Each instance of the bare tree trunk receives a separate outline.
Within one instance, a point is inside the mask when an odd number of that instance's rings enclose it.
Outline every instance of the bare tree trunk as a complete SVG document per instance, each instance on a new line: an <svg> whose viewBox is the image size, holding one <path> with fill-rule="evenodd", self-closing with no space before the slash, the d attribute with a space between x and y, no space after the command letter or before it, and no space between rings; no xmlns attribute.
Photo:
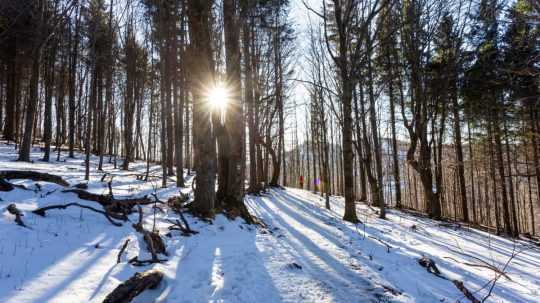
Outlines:
<svg viewBox="0 0 540 303"><path fill-rule="evenodd" d="M195 155L195 169L197 173L193 207L194 211L204 216L211 216L213 212L215 200L215 175L216 171L215 160L216 153L214 144L215 140L210 120L206 112L204 92L206 87L205 84L211 83L214 70L210 35L211 25L210 14L212 1L194 0L188 0L188 6L189 26L192 51L192 58L197 58L197 64L194 64L192 73L193 79L193 125L194 133L193 144Z"/></svg>

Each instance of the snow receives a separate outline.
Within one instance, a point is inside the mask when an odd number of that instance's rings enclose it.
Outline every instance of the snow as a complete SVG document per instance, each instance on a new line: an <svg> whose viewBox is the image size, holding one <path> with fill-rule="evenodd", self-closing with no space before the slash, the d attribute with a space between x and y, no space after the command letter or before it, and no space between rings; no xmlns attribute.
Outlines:
<svg viewBox="0 0 540 303"><path fill-rule="evenodd" d="M484 286L498 274L486 267L470 266L482 263L477 258L498 268L503 268L513 253L518 253L507 265L506 271L511 281L501 276L487 302L538 302L540 295L540 249L525 242L509 240L473 229L444 227L431 220L392 210L388 211L388 220L379 220L373 208L358 203L358 214L364 225L342 222L343 198L331 197L332 210L325 210L323 198L313 193L296 189L273 189L260 196L247 196L245 200L251 212L264 223L264 227L248 225L240 219L232 221L219 214L211 223L186 215L191 227L200 234L184 237L174 230L167 238L167 219L177 220L177 214L167 209L156 213L156 226L167 243L167 262L144 267L133 267L126 262L132 257L149 258L142 238L127 221L122 227L114 227L102 215L78 208L48 211L45 218L29 212L35 208L53 204L73 202L99 207L95 202L80 200L74 193L61 193L62 187L51 183L26 180L9 180L14 183L25 185L29 190L18 189L0 194L0 302L99 302L120 283L135 273L152 267L162 271L166 277L157 289L144 291L134 302L468 302L451 281L437 277L418 265L417 260L424 255L434 260L446 278L460 280L478 298L484 298L491 285ZM108 192L107 184L100 180L104 172L112 174L114 197L147 195L154 192L163 200L180 194L172 177L163 190L159 177L150 182L136 180L135 174L145 173L146 165L142 162L134 163L128 172L115 169L106 156L103 173L96 170L98 158L92 157L91 179L88 190L99 194ZM35 170L60 175L72 185L84 182L84 156L79 154L73 160L62 155L61 161L40 162L41 154L37 148L32 154L33 163L16 162L16 151L13 145L0 144L0 170ZM5 208L13 202L25 213L23 219L30 228L19 227ZM150 205L144 207L146 229L152 229L153 211ZM115 264L119 249L127 238L131 240L121 263ZM188 181L184 193L190 193L192 176L186 176ZM158 177L160 168L153 165L151 172ZM132 214L129 220L136 222L138 214Z"/></svg>

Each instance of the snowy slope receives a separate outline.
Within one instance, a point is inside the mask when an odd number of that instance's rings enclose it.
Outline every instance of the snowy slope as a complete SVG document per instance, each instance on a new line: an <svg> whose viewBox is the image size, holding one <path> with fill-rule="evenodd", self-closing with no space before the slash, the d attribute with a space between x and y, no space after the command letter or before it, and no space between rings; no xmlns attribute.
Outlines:
<svg viewBox="0 0 540 303"><path fill-rule="evenodd" d="M506 269L511 281L503 277L499 279L488 302L537 302L540 295L540 251L524 243L517 243L477 231L442 227L432 221L393 211L389 215L389 220L382 221L366 206L358 205L359 216L365 224L354 225L341 221L343 199L332 197L332 211L325 210L323 200L317 195L297 189L272 190L261 196L248 196L245 200L252 213L264 222L265 228L245 225L241 220L231 221L219 214L211 224L187 215L192 228L201 233L185 238L175 231L165 238L168 253L167 262L141 268L129 265L126 261L135 256L145 259L149 257L141 237L127 221L122 227L112 226L102 215L77 208L49 211L44 218L31 214L32 209L52 204L74 202L99 207L95 202L81 200L71 193L62 193L60 185L26 180L10 180L17 184L24 184L29 190L18 189L0 194L0 302L99 302L120 283L136 272L155 267L165 273L165 279L156 290L145 291L135 302L448 302L468 302L451 282L434 276L418 265L417 260L422 254L433 258L447 278L463 280L466 286L480 299L489 291L489 286L480 289L497 274L490 269L462 264L480 262L469 254L502 268L513 251L519 252ZM33 154L34 164L15 162L16 152L13 145L1 144L0 149L0 170L29 169L60 175L73 185L84 181L83 155L57 162L44 163L37 160L42 156L37 149ZM135 163L129 172L123 172L106 163L104 171L114 175L113 189L116 197L145 195L154 192L163 200L180 193L171 178L168 188L161 189L159 179L149 182L138 181L135 174L145 172L145 163ZM95 193L108 193L107 184L99 181L104 173L95 170L97 158L92 158L92 172L88 190ZM167 234L167 219L177 220L177 215L165 208L163 213L156 211L156 226L162 235ZM23 218L30 229L17 226L5 208L13 202L26 213ZM146 229L151 229L153 222L153 209L148 205L144 208ZM115 264L119 249L128 237L131 241L121 263ZM188 193L192 176L188 176L188 186L182 192ZM159 177L159 167L151 168ZM130 220L135 222L138 215L131 215Z"/></svg>

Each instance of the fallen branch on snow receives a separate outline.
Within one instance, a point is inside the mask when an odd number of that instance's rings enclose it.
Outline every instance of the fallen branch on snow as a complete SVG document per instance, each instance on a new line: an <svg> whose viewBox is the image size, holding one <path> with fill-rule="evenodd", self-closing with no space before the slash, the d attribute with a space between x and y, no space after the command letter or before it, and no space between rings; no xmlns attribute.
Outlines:
<svg viewBox="0 0 540 303"><path fill-rule="evenodd" d="M0 178L5 179L29 179L35 181L42 181L54 183L66 187L70 184L62 178L62 177L46 173L39 172L33 171L0 171Z"/></svg>
<svg viewBox="0 0 540 303"><path fill-rule="evenodd" d="M457 263L473 267L477 267L489 269L493 271L498 274L502 275L503 276L510 281L512 281L512 280L508 275L497 268L491 265L477 264L465 262L462 262L455 259L447 256L448 257L443 257L445 258L453 261Z"/></svg>
<svg viewBox="0 0 540 303"><path fill-rule="evenodd" d="M31 211L35 214L45 217L46 213L46 211L54 209L65 209L72 206L77 206L81 208L87 209L101 214L105 216L109 222L116 226L122 226L122 224L113 220L108 212L96 209L92 207L73 202L73 203L64 204L56 205L52 205L36 209L37 210Z"/></svg>
<svg viewBox="0 0 540 303"><path fill-rule="evenodd" d="M139 219L137 224L133 224L133 228L138 232L142 234L148 250L151 253L153 261L163 261L158 259L157 255L162 254L167 255L166 250L165 244L163 240L160 235L156 232L151 232L144 229L143 222L143 213L141 205L137 205L139 213Z"/></svg>
<svg viewBox="0 0 540 303"><path fill-rule="evenodd" d="M146 196L138 198L123 198L119 199L115 198L109 194L104 195L91 193L85 190L79 189L67 189L62 192L69 193L73 193L77 194L78 198L85 200L93 201L98 203L102 205L106 210L112 216L118 219L127 220L127 215L131 213L134 206L137 205L146 205L154 203L151 199Z"/></svg>
<svg viewBox="0 0 540 303"><path fill-rule="evenodd" d="M507 274L503 272L499 269L488 262L478 257L464 252L461 248L459 244L456 239L456 245L459 249L459 251L453 249L449 249L451 252L465 256L474 260L476 260L483 264L479 264L475 265L463 263L463 264L471 266L482 267L487 268L503 276L509 280L512 281L512 280Z"/></svg>
<svg viewBox="0 0 540 303"><path fill-rule="evenodd" d="M387 250L387 253L390 253L390 249L393 248L388 244L382 240L376 237L372 236L368 236L368 237L376 240L382 244L386 246Z"/></svg>
<svg viewBox="0 0 540 303"><path fill-rule="evenodd" d="M162 263L167 261L167 259L157 259L139 260L137 256L134 257L128 261L129 264L140 267L158 263Z"/></svg>
<svg viewBox="0 0 540 303"><path fill-rule="evenodd" d="M452 280L443 275L433 260L424 256L418 260L419 265L425 268L430 273L438 277L452 282L469 301L473 303L481 303L481 301L479 300L465 287L463 282L459 280Z"/></svg>
<svg viewBox="0 0 540 303"><path fill-rule="evenodd" d="M115 288L105 299L102 303L125 303L130 302L138 295L148 288L153 289L157 287L163 278L163 273L159 272L161 271L154 270L144 272L140 273L136 273L130 278Z"/></svg>
<svg viewBox="0 0 540 303"><path fill-rule="evenodd" d="M189 236L193 234L198 234L198 232L191 229L185 220L185 217L184 219L184 226L178 219L174 221L167 219L168 222L172 224L172 225L167 228L170 230L179 230L182 234L184 236Z"/></svg>
<svg viewBox="0 0 540 303"><path fill-rule="evenodd" d="M14 189L14 185L7 181L3 178L0 178L0 191L4 191L5 192L10 191Z"/></svg>
<svg viewBox="0 0 540 303"><path fill-rule="evenodd" d="M118 265L121 261L121 257L124 252L126 249L130 241L129 237L124 243L121 248L118 254L117 259L117 263Z"/></svg>

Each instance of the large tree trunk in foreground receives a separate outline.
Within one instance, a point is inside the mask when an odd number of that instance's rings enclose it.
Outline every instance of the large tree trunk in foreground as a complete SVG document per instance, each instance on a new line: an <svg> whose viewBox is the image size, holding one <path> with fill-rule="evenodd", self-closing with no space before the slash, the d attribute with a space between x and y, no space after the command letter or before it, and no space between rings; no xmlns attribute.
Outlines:
<svg viewBox="0 0 540 303"><path fill-rule="evenodd" d="M243 120L243 104L241 100L241 81L240 35L240 31L238 13L238 0L224 0L223 4L226 58L226 68L229 81L230 91L230 98L225 119L225 139L227 140L228 150L226 156L226 185L224 200L226 207L246 210L243 201L243 192L244 186L242 170L242 162L244 150L243 123L238 122Z"/></svg>
<svg viewBox="0 0 540 303"><path fill-rule="evenodd" d="M188 14L191 43L191 57L196 61L192 66L192 71L193 85L192 89L193 99L193 130L194 128L193 146L195 155L196 185L194 192L193 210L203 216L211 216L214 208L215 196L215 174L216 172L215 161L216 152L215 147L215 140L211 123L210 116L205 105L205 92L211 84L213 80L213 59L211 46L210 29L210 14L212 1L206 0L188 0Z"/></svg>

